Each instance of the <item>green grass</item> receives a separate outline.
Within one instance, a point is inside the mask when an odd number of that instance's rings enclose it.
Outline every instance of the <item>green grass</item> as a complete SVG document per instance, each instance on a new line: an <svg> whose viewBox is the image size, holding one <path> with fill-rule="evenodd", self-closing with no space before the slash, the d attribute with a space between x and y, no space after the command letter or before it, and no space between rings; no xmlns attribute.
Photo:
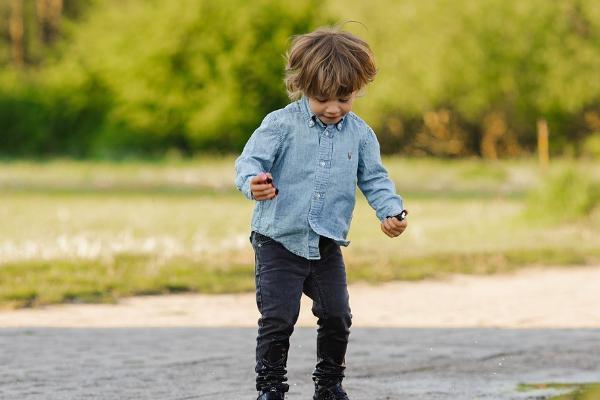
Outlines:
<svg viewBox="0 0 600 400"><path fill-rule="evenodd" d="M592 249L585 251L570 248L520 249L516 248L506 252L433 254L428 256L400 259L395 263L376 266L370 265L351 264L348 268L348 278L350 282L361 281L377 282L395 280L420 280L430 278L437 278L452 274L474 274L481 275L508 272L527 266L540 265L591 265L600 263L600 249Z"/></svg>
<svg viewBox="0 0 600 400"><path fill-rule="evenodd" d="M56 259L49 261L27 261L5 264L1 267L0 308L30 307L56 303L91 302L112 302L123 296L192 292L215 294L251 291L254 287L254 264L227 264L218 258L213 261L205 259L199 260L180 258L162 259L156 256L125 254L118 254L109 259L88 260L68 259ZM512 271L525 265L531 265L532 259L537 264L583 264L600 260L600 250L593 255L578 253L569 249L547 249L543 251L516 251L506 254L464 254L436 255L399 261L397 265L389 264L384 266L364 265L348 261L348 282L366 281L374 283L395 280L417 280L439 277L453 273L472 274L487 274Z"/></svg>
<svg viewBox="0 0 600 400"><path fill-rule="evenodd" d="M548 176L539 188L531 192L527 200L527 206L525 217L532 220L552 222L556 220L563 221L586 217L600 205L600 180L595 180L584 171L568 168Z"/></svg>
<svg viewBox="0 0 600 400"><path fill-rule="evenodd" d="M253 256L248 237L253 204L233 188L234 157L188 161L120 164L62 161L0 163L0 307L19 307L62 302L112 301L126 295L188 291L208 293L224 293L253 290ZM539 223L527 217L529 193L543 182L545 176L538 174L535 163L526 160L486 163L477 161L405 160L388 158L384 160L410 212L409 228L400 238L390 239L382 233L373 211L359 193L349 238L353 243L344 250L349 280L375 282L432 278L455 273L485 274L509 271L529 265L595 265L599 264L600 210L596 207L587 213L568 220ZM556 171L569 168L583 169L596 182L600 167L594 164L559 161L552 165Z"/></svg>
<svg viewBox="0 0 600 400"><path fill-rule="evenodd" d="M520 391L533 391L543 389L555 389L569 392L567 393L552 397L548 400L596 400L600 399L600 383L575 384L553 383L542 383L540 384L520 384L517 389Z"/></svg>
<svg viewBox="0 0 600 400"><path fill-rule="evenodd" d="M26 307L57 303L88 302L111 302L123 296L174 293L182 292L229 293L248 291L253 288L253 270L246 265L220 265L179 258L164 260L156 257L120 254L109 260L73 260L32 261L5 264L2 268L2 283L0 287L0 298L5 308Z"/></svg>

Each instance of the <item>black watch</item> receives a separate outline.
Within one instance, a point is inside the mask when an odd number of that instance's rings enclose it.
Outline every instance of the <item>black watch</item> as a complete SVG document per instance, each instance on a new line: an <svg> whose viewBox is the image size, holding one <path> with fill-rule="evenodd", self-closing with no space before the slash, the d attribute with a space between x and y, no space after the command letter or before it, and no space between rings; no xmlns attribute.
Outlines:
<svg viewBox="0 0 600 400"><path fill-rule="evenodd" d="M407 210L403 210L402 212L394 216L397 220L401 221L405 220L408 214L408 212Z"/></svg>

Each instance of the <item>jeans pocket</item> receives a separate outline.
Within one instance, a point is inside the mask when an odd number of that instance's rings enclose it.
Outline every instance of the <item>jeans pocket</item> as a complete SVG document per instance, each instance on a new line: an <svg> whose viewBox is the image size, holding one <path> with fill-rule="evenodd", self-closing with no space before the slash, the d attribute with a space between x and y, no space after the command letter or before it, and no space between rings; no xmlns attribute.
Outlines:
<svg viewBox="0 0 600 400"><path fill-rule="evenodd" d="M254 247L261 247L268 244L276 242L275 241L275 240L267 236L261 234L255 231L253 231L251 237L251 241Z"/></svg>

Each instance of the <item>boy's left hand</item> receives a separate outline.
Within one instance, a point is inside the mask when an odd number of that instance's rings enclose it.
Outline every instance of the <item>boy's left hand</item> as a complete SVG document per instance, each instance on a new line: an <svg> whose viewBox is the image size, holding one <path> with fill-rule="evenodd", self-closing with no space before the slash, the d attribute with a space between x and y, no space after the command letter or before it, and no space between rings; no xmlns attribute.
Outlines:
<svg viewBox="0 0 600 400"><path fill-rule="evenodd" d="M381 224L381 230L388 236L393 238L398 236L403 233L407 226L407 220L400 221L394 217L385 218Z"/></svg>

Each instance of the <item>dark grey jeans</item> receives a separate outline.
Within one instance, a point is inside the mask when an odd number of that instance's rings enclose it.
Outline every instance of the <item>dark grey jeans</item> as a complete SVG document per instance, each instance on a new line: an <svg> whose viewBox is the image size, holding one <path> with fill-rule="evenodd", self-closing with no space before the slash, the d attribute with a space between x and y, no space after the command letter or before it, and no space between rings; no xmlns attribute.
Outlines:
<svg viewBox="0 0 600 400"><path fill-rule="evenodd" d="M291 253L284 246L270 238L253 231L250 237L255 253L256 302L260 313L256 352L256 386L259 391L266 388L277 387L281 390L287 391L286 365L290 338L300 311L300 300L303 292L313 300L312 312L318 318L317 345L317 362L312 379L317 383L326 385L344 379L345 357L352 318L346 280L345 266L339 245L329 238L321 237L319 245L321 260L309 260Z"/></svg>

